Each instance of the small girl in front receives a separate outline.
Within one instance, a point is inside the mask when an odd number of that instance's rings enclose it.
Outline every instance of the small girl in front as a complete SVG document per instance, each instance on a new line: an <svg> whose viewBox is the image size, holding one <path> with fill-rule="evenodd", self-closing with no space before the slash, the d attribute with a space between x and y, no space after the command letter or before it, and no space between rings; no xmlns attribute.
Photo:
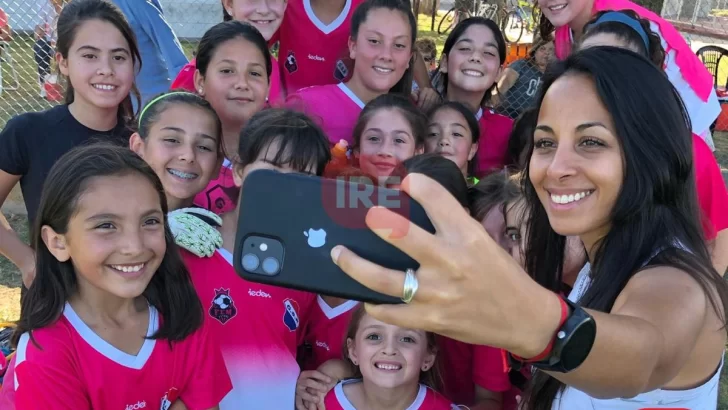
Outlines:
<svg viewBox="0 0 728 410"><path fill-rule="evenodd" d="M264 38L256 28L249 24L238 21L229 21L215 25L204 34L198 46L196 64L195 82L197 93L207 100L220 118L222 125L222 142L223 152L227 157L223 162L219 174L207 187L195 197L194 204L218 214L233 210L239 192L233 181L232 168L238 148L240 132L250 118L265 107L269 89L271 70L270 53Z"/></svg>
<svg viewBox="0 0 728 410"><path fill-rule="evenodd" d="M406 329L379 321L368 315L363 306L359 306L353 314L346 337L345 358L352 367L356 378L345 380L339 383L326 396L324 402L326 410L378 409L395 410L451 410L457 407L434 390L437 386L438 378L436 359L437 350L435 334L419 330Z"/></svg>
<svg viewBox="0 0 728 410"><path fill-rule="evenodd" d="M478 179L474 177L477 165L474 159L478 151L480 132L478 121L470 109L461 103L453 101L448 101L436 107L429 113L429 128L425 142L425 153L435 153L451 160L457 165L470 185L477 184Z"/></svg>
<svg viewBox="0 0 728 410"><path fill-rule="evenodd" d="M496 23L482 17L473 17L464 20L455 27L445 42L439 68L433 77L435 87L447 101L457 101L469 107L475 115L480 125L480 132L477 156L477 177L481 177L494 169L501 169L507 162L507 148L508 140L514 121L485 107L501 73L506 53L506 44L502 33Z"/></svg>
<svg viewBox="0 0 728 410"><path fill-rule="evenodd" d="M211 256L215 249L222 245L222 239L218 231L214 228L222 223L219 216L202 208L192 206L195 196L204 190L220 168L223 158L221 146L221 122L209 103L198 95L184 91L172 91L160 95L152 99L141 111L138 121L138 131L130 138L130 148L139 155L155 170L163 185L169 209L168 222L177 244L199 256Z"/></svg>
<svg viewBox="0 0 728 410"><path fill-rule="evenodd" d="M172 242L165 219L167 207L160 179L144 161L127 148L99 144L80 147L65 154L51 170L44 187L33 239L37 252L37 276L22 302L21 315L12 341L17 347L13 365L14 377L4 384L4 394L11 395L18 410L47 409L105 409L146 408L206 410L217 409L221 399L232 389L219 348L204 325L202 308L183 263Z"/></svg>
<svg viewBox="0 0 728 410"><path fill-rule="evenodd" d="M392 94L386 94L376 98L365 107L356 123L353 132L353 153L360 169L381 185L400 183L391 179L394 173L401 174L401 163L409 158L422 153L427 129L427 120L425 115L415 107L413 103L404 97Z"/></svg>
<svg viewBox="0 0 728 410"><path fill-rule="evenodd" d="M304 112L319 123L333 145L343 139L352 143L352 131L359 115L367 104L380 95L394 93L407 97L411 96L413 49L417 33L417 22L407 2L399 0L365 0L355 11L352 17L349 44L349 56L354 62L351 77L346 81L335 84L307 87L289 96L286 101L287 106Z"/></svg>

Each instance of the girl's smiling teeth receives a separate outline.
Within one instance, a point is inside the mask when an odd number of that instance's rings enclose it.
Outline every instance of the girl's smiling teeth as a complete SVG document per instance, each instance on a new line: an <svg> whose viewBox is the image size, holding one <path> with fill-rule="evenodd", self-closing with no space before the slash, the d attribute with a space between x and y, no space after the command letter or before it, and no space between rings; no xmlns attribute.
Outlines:
<svg viewBox="0 0 728 410"><path fill-rule="evenodd" d="M580 201L590 195L595 191L593 190L582 191L574 194L568 194L560 195L554 194L549 192L551 199L554 203L561 204L567 204Z"/></svg>
<svg viewBox="0 0 728 410"><path fill-rule="evenodd" d="M189 180L197 178L199 176L198 174L185 172L174 169L169 168L168 167L167 172L176 177L183 179Z"/></svg>
<svg viewBox="0 0 728 410"><path fill-rule="evenodd" d="M138 272L142 270L146 264L147 263L140 263L142 264L130 265L108 265L113 269L121 272L128 273L133 273Z"/></svg>
<svg viewBox="0 0 728 410"><path fill-rule="evenodd" d="M112 91L116 89L117 87L113 85L105 84L92 84L93 88L104 91Z"/></svg>
<svg viewBox="0 0 728 410"><path fill-rule="evenodd" d="M558 5L552 6L547 7L552 11L558 11L563 9L568 5L566 4L562 4Z"/></svg>
<svg viewBox="0 0 728 410"><path fill-rule="evenodd" d="M375 365L376 368L381 370L392 371L396 371L401 370L402 366L399 364L388 362L390 363L384 362L376 362Z"/></svg>
<svg viewBox="0 0 728 410"><path fill-rule="evenodd" d="M374 70L380 73L387 74L388 74L394 71L393 69L387 68L382 67L374 66Z"/></svg>
<svg viewBox="0 0 728 410"><path fill-rule="evenodd" d="M462 73L467 76L478 77L483 77L484 75L482 72L474 70L466 69L461 71L463 72Z"/></svg>

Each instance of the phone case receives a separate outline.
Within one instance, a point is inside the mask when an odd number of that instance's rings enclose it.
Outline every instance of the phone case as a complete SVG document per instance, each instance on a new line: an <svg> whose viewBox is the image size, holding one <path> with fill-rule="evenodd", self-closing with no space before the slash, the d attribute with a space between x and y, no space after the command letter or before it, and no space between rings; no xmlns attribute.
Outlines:
<svg viewBox="0 0 728 410"><path fill-rule="evenodd" d="M434 233L435 229L421 206L402 191L343 181L268 170L255 170L248 175L243 186L234 256L234 266L238 274L246 280L370 303L402 303L401 299L376 292L355 281L333 263L329 252L335 245L343 245L362 257L385 267L401 271L411 268L416 270L419 266L417 262L379 237L366 226L365 217L369 208L375 205L384 206L402 215L428 232ZM281 259L276 273L264 273L261 267L272 258ZM406 226L386 227L382 229L393 229L392 235L405 235ZM265 262L256 269L250 269L255 263L247 264L256 258ZM268 264L269 271L275 271L275 262Z"/></svg>

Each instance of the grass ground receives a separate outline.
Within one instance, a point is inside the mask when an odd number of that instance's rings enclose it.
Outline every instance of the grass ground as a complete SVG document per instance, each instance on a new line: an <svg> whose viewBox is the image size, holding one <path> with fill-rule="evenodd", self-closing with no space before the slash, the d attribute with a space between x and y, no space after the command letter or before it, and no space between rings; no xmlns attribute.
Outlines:
<svg viewBox="0 0 728 410"><path fill-rule="evenodd" d="M4 127L6 122L13 116L23 112L44 110L52 105L38 96L38 89L32 52L33 42L31 38L19 36L15 38L12 48L20 89L12 91L6 90L0 97L0 130ZM19 301L21 281L19 272L11 262L0 256L0 322L16 320L19 316ZM21 194L17 186L1 209L9 224L24 240L28 241L28 228ZM418 21L418 37L429 37L436 41L439 56L446 38L430 30L431 20L430 16L420 15ZM717 148L716 157L724 169L728 167L728 131L714 135ZM719 410L728 410L728 365L721 380ZM187 56L192 57L196 42L182 42ZM2 64L4 84L8 86L12 74L7 68L7 64ZM720 71L721 78L728 76L728 59L721 64ZM436 28L440 17L439 15L434 23Z"/></svg>

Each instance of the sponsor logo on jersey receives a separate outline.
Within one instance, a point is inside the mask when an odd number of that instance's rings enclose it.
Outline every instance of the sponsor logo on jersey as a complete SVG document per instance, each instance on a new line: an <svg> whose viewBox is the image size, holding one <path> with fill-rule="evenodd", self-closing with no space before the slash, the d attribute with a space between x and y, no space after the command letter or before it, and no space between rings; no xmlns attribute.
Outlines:
<svg viewBox="0 0 728 410"><path fill-rule="evenodd" d="M146 408L146 403L147 402L143 401L136 402L138 403L127 405L125 408L125 410L137 410Z"/></svg>
<svg viewBox="0 0 728 410"><path fill-rule="evenodd" d="M230 294L230 289L225 289L222 288L218 289L214 289L215 295L212 300L212 304L208 311L209 315L217 320L223 325L237 315L237 310Z"/></svg>
<svg viewBox="0 0 728 410"><path fill-rule="evenodd" d="M262 290L257 290L249 289L248 294L253 297L270 298L268 299L272 298L272 296L266 292Z"/></svg>

